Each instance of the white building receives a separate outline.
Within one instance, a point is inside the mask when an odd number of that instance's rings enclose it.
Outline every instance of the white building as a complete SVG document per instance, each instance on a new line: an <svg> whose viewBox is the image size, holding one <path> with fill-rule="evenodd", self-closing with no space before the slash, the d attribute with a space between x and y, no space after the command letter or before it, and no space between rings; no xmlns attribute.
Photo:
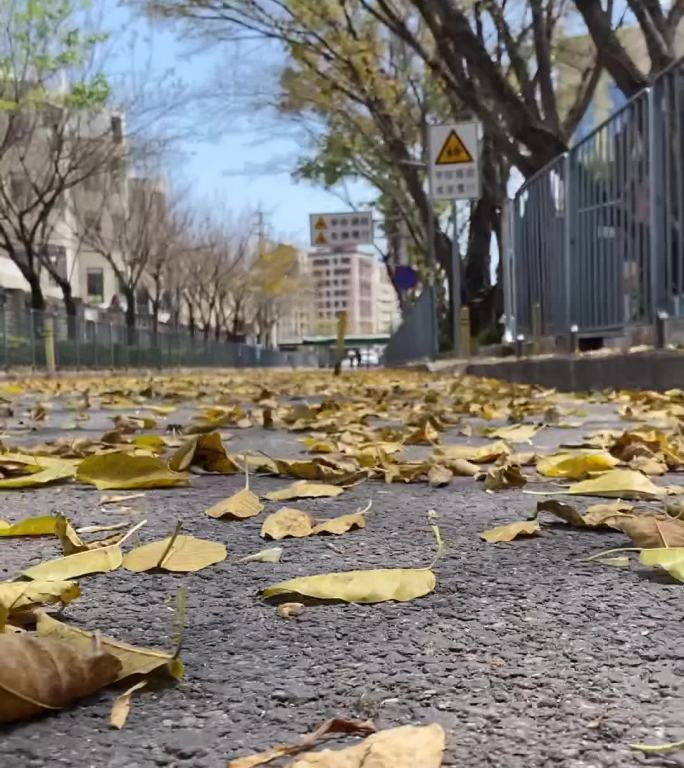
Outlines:
<svg viewBox="0 0 684 768"><path fill-rule="evenodd" d="M339 314L345 310L347 314L347 334L354 335L386 333L397 325L399 310L397 297L387 275L386 268L371 255L352 249L330 251L321 249L310 254L315 292L316 333L323 335L334 333Z"/></svg>

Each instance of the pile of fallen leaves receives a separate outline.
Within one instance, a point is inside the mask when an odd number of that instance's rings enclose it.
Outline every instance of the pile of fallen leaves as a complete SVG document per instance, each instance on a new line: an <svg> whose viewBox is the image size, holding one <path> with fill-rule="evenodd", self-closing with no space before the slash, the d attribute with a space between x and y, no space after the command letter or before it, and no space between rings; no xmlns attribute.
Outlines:
<svg viewBox="0 0 684 768"><path fill-rule="evenodd" d="M545 389L471 378L382 371L334 378L322 373L258 372L149 378L30 380L0 386L0 405L4 428L0 453L0 489L28 489L57 484L79 484L126 494L103 495L100 504L125 504L150 489L184 487L198 474L244 475L244 488L196 514L243 520L264 514L260 537L277 542L289 537L363 535L372 504L337 517L318 517L295 506L297 500L340 496L348 488L369 482L426 484L432 486L471 483L489 494L512 491L543 496L531 517L482 532L483 540L494 543L541 535L545 521L559 519L578 529L611 528L628 536L643 565L659 567L684 582L684 504L676 498L683 488L661 478L684 470L684 391L660 393L609 392L580 400ZM229 554L223 543L196 538L178 526L161 540L145 540L145 520L127 530L124 523L75 528L66 516L58 514L0 523L0 538L56 537L64 554L28 568L0 586L0 722L9 722L58 709L105 686L131 677L134 684L115 700L111 723L122 728L134 694L159 673L178 680L183 674L180 633L174 652L140 648L67 625L49 614L51 607L64 607L81 595L81 579L123 568L133 572L194 572L224 561ZM231 762L232 768L246 768L305 751L330 733L361 733L367 739L345 750L302 754L292 766L360 766L372 749L376 766L441 766L445 735L439 726L406 726L374 734L372 723L335 719L299 743ZM433 565L422 568L391 568L305 575L269 586L262 593L264 600L277 599L282 618L297 617L305 607L292 599L370 603L413 600L431 593L437 584ZM593 407L607 408L626 422L625 428L594 431L550 454L536 448L533 441L547 427L578 431ZM300 447L297 459L230 451L230 440L235 430L282 430ZM249 486L251 475L282 477L279 487L260 498ZM94 414L110 413L111 426L95 438L86 427ZM279 563L283 549L273 545L242 560ZM624 553L612 551L596 558L609 565L629 565ZM558 497L602 497L612 500L580 507ZM65 436L35 444L34 437L47 425ZM184 596L179 595L178 621L184 621ZM439 528L432 526L442 550Z"/></svg>

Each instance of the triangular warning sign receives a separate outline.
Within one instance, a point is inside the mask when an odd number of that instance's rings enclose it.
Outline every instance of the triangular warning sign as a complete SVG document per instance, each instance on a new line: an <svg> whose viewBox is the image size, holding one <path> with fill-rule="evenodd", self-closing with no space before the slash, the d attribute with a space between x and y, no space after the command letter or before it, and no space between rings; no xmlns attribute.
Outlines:
<svg viewBox="0 0 684 768"><path fill-rule="evenodd" d="M458 134L452 129L436 159L436 165L442 165L463 164L473 162L473 158Z"/></svg>
<svg viewBox="0 0 684 768"><path fill-rule="evenodd" d="M324 233L323 232L319 232L319 233L315 239L315 244L318 245L326 245L328 241Z"/></svg>
<svg viewBox="0 0 684 768"><path fill-rule="evenodd" d="M317 220L314 228L317 230L327 230L327 224L324 218L325 217L320 216Z"/></svg>

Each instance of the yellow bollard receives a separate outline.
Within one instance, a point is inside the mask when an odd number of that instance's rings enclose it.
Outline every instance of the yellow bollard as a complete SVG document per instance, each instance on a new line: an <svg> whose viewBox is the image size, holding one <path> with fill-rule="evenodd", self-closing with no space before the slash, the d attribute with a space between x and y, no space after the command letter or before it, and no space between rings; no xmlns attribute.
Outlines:
<svg viewBox="0 0 684 768"><path fill-rule="evenodd" d="M460 311L459 330L459 339L458 343L459 355L460 358L468 358L471 354L471 327L470 310L468 306L463 306Z"/></svg>
<svg viewBox="0 0 684 768"><path fill-rule="evenodd" d="M55 336L54 321L53 317L44 317L44 331L45 353L46 368L49 375L54 375L56 371L55 346Z"/></svg>
<svg viewBox="0 0 684 768"><path fill-rule="evenodd" d="M334 368L334 375L340 375L342 362L345 350L345 340L347 328L347 311L341 311L338 317L337 330L336 355L336 360Z"/></svg>

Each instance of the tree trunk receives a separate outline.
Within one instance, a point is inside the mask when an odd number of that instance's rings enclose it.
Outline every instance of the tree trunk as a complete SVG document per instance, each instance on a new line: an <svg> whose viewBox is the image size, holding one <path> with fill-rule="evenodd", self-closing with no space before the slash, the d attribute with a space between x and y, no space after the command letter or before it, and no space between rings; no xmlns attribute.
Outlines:
<svg viewBox="0 0 684 768"><path fill-rule="evenodd" d="M196 329L195 322L193 306L191 302L187 300L188 316L188 324L190 335L194 339Z"/></svg>
<svg viewBox="0 0 684 768"><path fill-rule="evenodd" d="M639 69L628 52L621 43L612 25L612 21L602 6L600 0L575 0L575 5L582 16L586 26L597 49L599 60L626 97L630 98L648 85L648 79Z"/></svg>
<svg viewBox="0 0 684 768"><path fill-rule="evenodd" d="M78 312L77 304L73 296L70 281L59 281L62 292L64 305L67 317L67 332L69 340L76 340L78 331L77 316Z"/></svg>
<svg viewBox="0 0 684 768"><path fill-rule="evenodd" d="M24 275L29 283L31 292L31 309L43 312L46 308L46 304L40 281L40 277L38 274L34 274L30 276Z"/></svg>
<svg viewBox="0 0 684 768"><path fill-rule="evenodd" d="M132 347L136 342L136 316L135 295L135 291L127 288L123 290L126 300L126 307L125 318L127 333L127 344Z"/></svg>

